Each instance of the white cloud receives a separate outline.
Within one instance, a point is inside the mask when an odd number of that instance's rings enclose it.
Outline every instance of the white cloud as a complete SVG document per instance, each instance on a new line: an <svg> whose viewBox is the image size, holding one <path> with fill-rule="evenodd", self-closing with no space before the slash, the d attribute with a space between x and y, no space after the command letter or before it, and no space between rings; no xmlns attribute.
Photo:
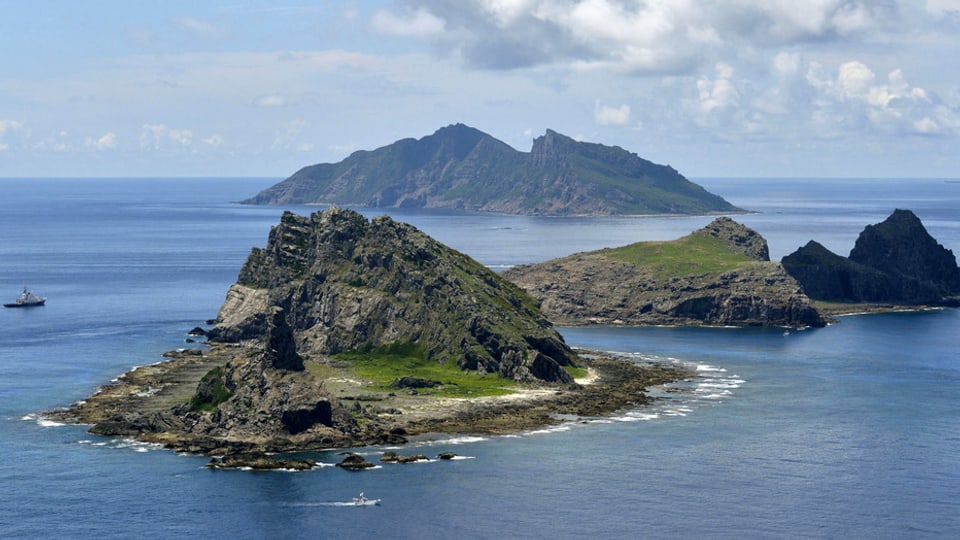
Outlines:
<svg viewBox="0 0 960 540"><path fill-rule="evenodd" d="M87 137L85 141L85 147L92 148L98 150L111 150L117 148L117 135L111 131L98 138Z"/></svg>
<svg viewBox="0 0 960 540"><path fill-rule="evenodd" d="M4 135L9 131L20 130L24 126L20 122L13 120L0 120L0 136Z"/></svg>
<svg viewBox="0 0 960 540"><path fill-rule="evenodd" d="M716 76L714 79L704 78L697 80L697 86L701 110L707 114L717 109L724 109L738 104L739 94L733 82L734 71L733 67L725 63L718 63L715 67Z"/></svg>
<svg viewBox="0 0 960 540"><path fill-rule="evenodd" d="M419 37L426 38L438 36L445 31L445 22L425 8L421 7L414 10L397 15L385 10L379 10L372 16L371 23L374 30L383 34L404 37Z"/></svg>
<svg viewBox="0 0 960 540"><path fill-rule="evenodd" d="M928 117L923 117L922 119L918 120L913 123L914 131L920 134L940 134L940 126L935 121Z"/></svg>
<svg viewBox="0 0 960 540"><path fill-rule="evenodd" d="M144 124L141 131L140 140L140 147L143 149L150 149L157 150L182 147L189 147L192 143L193 131L188 129L177 129L171 128L163 124Z"/></svg>
<svg viewBox="0 0 960 540"><path fill-rule="evenodd" d="M287 105L287 100L286 96L279 94L269 94L260 96L254 99L253 105L259 107L281 107Z"/></svg>
<svg viewBox="0 0 960 540"><path fill-rule="evenodd" d="M192 34L203 37L212 38L217 38L221 37L225 34L225 30L221 27L208 21L188 16L178 18L177 21L178 26Z"/></svg>
<svg viewBox="0 0 960 540"><path fill-rule="evenodd" d="M926 9L930 12L936 14L943 14L951 12L960 12L960 0L926 0Z"/></svg>
<svg viewBox="0 0 960 540"><path fill-rule="evenodd" d="M277 133L271 146L271 150L288 150L292 149L301 150L307 150L312 149L312 145L298 141L307 124L306 120L298 118L287 122L282 132Z"/></svg>
<svg viewBox="0 0 960 540"><path fill-rule="evenodd" d="M595 119L596 123L603 126L614 125L620 126L625 125L629 122L631 114L631 109L629 105L625 104L615 107L601 104L598 99L595 103Z"/></svg>
<svg viewBox="0 0 960 540"><path fill-rule="evenodd" d="M215 147L219 147L223 144L224 140L222 136L218 134L215 134L207 138L203 139L203 142L209 146Z"/></svg>
<svg viewBox="0 0 960 540"><path fill-rule="evenodd" d="M398 36L402 33L424 35L457 45L444 48L458 51L470 63L476 66L501 69L564 64L582 69L610 69L637 74L689 73L702 63L714 63L743 48L767 48L807 43L813 41L836 41L889 28L898 13L896 3L864 0L738 0L726 2L703 2L696 0L465 0L455 5L448 0L407 0L407 12L398 16L382 9L374 17L374 24Z"/></svg>
<svg viewBox="0 0 960 540"><path fill-rule="evenodd" d="M938 134L960 134L960 112L938 103L926 89L910 85L902 69L893 69L887 76L885 81L879 81L875 73L861 61L849 61L838 66L836 79L829 78L820 64L812 64L807 74L807 82L816 92L815 117L821 120L832 118L835 125L867 130L876 133L894 133L927 135Z"/></svg>
<svg viewBox="0 0 960 540"><path fill-rule="evenodd" d="M780 52L775 55L773 62L773 69L775 74L779 76L788 77L794 76L800 71L801 63L801 58L799 54L790 52Z"/></svg>
<svg viewBox="0 0 960 540"><path fill-rule="evenodd" d="M869 94L875 79L875 75L865 64L855 61L845 63L840 66L837 81L840 90L844 98L854 98L865 99Z"/></svg>
<svg viewBox="0 0 960 540"><path fill-rule="evenodd" d="M19 139L23 130L23 125L21 122L13 120L0 120L0 151L8 151L11 147L11 141Z"/></svg>

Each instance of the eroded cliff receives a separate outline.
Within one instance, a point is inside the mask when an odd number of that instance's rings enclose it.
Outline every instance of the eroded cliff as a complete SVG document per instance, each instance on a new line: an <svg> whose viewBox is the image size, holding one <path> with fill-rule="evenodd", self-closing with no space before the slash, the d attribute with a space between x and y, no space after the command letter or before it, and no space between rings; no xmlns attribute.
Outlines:
<svg viewBox="0 0 960 540"><path fill-rule="evenodd" d="M578 254L538 264L514 267L503 274L539 300L542 312L556 324L598 324L663 325L696 324L713 325L823 326L825 322L794 279L787 274L779 263L770 262L766 240L754 231L726 217L717 219L702 229L673 242L643 242L622 247Z"/></svg>

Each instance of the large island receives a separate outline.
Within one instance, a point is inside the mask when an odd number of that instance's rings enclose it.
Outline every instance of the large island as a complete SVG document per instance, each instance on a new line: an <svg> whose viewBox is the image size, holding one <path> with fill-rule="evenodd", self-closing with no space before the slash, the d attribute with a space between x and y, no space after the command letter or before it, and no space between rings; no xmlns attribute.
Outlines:
<svg viewBox="0 0 960 540"><path fill-rule="evenodd" d="M220 455L292 451L404 442L411 435L433 432L504 433L559 422L557 415L598 415L648 401L643 388L690 376L686 370L670 366L642 365L572 350L522 290L463 254L441 244L411 226L381 216L370 221L354 211L335 208L306 217L287 212L271 230L266 247L253 249L208 333L208 346L171 352L168 361L135 369L59 416L91 425L92 433L138 438L184 451Z"/></svg>
<svg viewBox="0 0 960 540"><path fill-rule="evenodd" d="M687 179L672 167L653 163L619 147L578 141L551 130L534 140L531 152L521 152L479 130L457 123L420 139L404 139L371 151L357 151L338 163L323 163L304 167L285 180L244 201L249 204L330 204L376 208L433 208L548 216L582 215L600 216L611 215L692 214L743 212L730 203Z"/></svg>

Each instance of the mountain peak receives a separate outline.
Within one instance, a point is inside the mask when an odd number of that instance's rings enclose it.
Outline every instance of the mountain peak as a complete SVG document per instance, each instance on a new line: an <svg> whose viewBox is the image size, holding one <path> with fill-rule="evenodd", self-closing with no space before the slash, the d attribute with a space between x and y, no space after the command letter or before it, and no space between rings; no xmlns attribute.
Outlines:
<svg viewBox="0 0 960 540"><path fill-rule="evenodd" d="M287 179L244 202L250 204L333 204L370 207L441 208L533 215L687 214L735 212L739 209L688 180L670 167L655 164L621 148L577 141L550 129L535 139L530 153L521 152L481 131L457 122L420 139L404 139L372 151L358 151L342 161L305 167Z"/></svg>
<svg viewBox="0 0 960 540"><path fill-rule="evenodd" d="M414 343L423 348L428 358L441 364L452 362L464 370L492 373L522 382L570 382L570 376L559 366L572 365L576 357L542 315L529 297L497 274L468 257L440 243L410 225L383 215L370 221L353 210L335 208L306 217L285 213L280 224L271 230L266 248L253 249L220 312L218 326L211 331L211 340L237 341L263 335L272 309L281 308L301 354L315 357L368 348L388 347L398 343ZM258 299L259 305L242 299Z"/></svg>

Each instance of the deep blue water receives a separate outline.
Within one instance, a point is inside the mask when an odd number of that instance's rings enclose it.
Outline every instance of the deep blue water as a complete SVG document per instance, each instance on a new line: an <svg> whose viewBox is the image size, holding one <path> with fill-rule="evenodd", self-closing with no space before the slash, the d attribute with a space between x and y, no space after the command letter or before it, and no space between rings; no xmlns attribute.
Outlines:
<svg viewBox="0 0 960 540"><path fill-rule="evenodd" d="M327 467L305 473L209 471L202 457L182 456L151 446L87 434L82 426L53 426L38 413L75 402L134 365L156 362L163 351L182 346L187 330L214 316L252 245L262 245L282 209L233 205L276 179L26 180L0 180L5 210L0 216L0 295L13 299L24 284L50 299L44 308L0 312L0 537L57 538L205 537L216 538L571 538L808 537L903 538L960 536L960 310L851 316L828 328L783 334L782 330L678 328L563 328L561 333L575 346L621 352L638 359L682 363L698 368L697 379L656 392L664 398L652 407L511 437L449 439L421 443L426 454L452 449L466 459L381 468L358 474ZM940 243L960 253L960 185L936 180L703 180L703 186L756 213L735 218L763 233L776 260L812 239L846 255L861 229L899 208L913 209ZM407 211L393 214L495 268L640 240L676 238L706 224L711 218L556 219ZM378 508L337 507L361 490L384 501ZM317 454L325 464L339 461L337 454Z"/></svg>

